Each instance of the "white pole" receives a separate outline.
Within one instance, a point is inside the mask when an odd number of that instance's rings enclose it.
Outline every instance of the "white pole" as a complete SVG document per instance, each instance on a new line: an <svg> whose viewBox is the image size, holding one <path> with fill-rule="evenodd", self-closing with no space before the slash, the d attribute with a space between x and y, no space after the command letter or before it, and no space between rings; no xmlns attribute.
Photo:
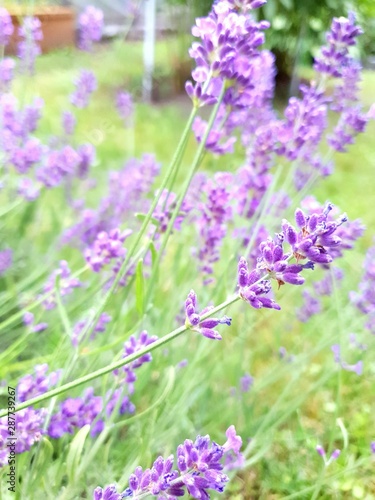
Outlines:
<svg viewBox="0 0 375 500"><path fill-rule="evenodd" d="M143 89L143 99L148 102L151 102L152 92L152 78L154 70L155 36L156 22L156 0L144 0L144 39L143 50L144 66Z"/></svg>

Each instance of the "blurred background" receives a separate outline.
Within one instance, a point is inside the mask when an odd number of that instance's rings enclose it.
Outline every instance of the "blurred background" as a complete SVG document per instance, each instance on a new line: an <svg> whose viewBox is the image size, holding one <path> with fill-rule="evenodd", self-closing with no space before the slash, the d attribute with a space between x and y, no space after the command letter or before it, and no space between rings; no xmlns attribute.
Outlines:
<svg viewBox="0 0 375 500"><path fill-rule="evenodd" d="M97 0L27 1L5 0L5 6L17 17L31 11L35 14L46 18L44 24L51 23L52 13L66 18L59 29L54 23L49 38L44 26L44 37L43 48L44 52L66 45L72 45L76 36L78 16L90 3L103 10L105 23L103 43L108 43L111 39L118 38L134 41L145 41L143 56L146 72L153 78L152 97L156 100L165 98L183 91L184 83L189 77L193 65L188 55L188 49L192 41L191 27L196 17L207 15L212 5L212 0ZM375 2L371 0L303 0L268 0L267 4L253 13L260 19L268 19L272 24L267 33L266 47L275 54L278 69L277 80L278 91L281 97L298 91L298 75L303 74L300 70L311 66L312 59L324 41L324 34L329 27L332 17L346 15L351 11L355 12L359 23L364 29L358 49L363 66L369 69L375 69ZM163 41L167 43L167 55L165 65L155 60L156 44ZM57 37L58 29L63 32Z"/></svg>

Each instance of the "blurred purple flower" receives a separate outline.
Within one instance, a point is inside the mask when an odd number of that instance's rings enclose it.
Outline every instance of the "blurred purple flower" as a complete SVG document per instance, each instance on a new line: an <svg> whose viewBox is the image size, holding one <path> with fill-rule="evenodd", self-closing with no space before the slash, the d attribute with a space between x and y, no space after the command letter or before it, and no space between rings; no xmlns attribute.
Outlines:
<svg viewBox="0 0 375 500"><path fill-rule="evenodd" d="M76 89L74 93L71 94L70 99L71 103L78 108L83 108L87 107L89 103L89 99L91 95L97 88L97 81L94 73L88 70L81 70L81 71L75 82Z"/></svg>
<svg viewBox="0 0 375 500"><path fill-rule="evenodd" d="M225 324L230 327L231 323L231 318L224 316L221 318L213 318L201 319L201 316L210 311L211 307L206 308L199 313L197 311L197 298L195 293L192 289L189 293L185 302L185 311L186 315L185 326L190 329L197 332L206 337L215 340L221 340L222 338L218 331L214 329L220 324Z"/></svg>
<svg viewBox="0 0 375 500"><path fill-rule="evenodd" d="M20 41L17 48L17 53L22 62L21 70L22 69L30 74L34 73L35 61L36 59L41 53L40 41L43 40L43 33L41 27L41 21L35 17L24 17L21 25L18 30Z"/></svg>
<svg viewBox="0 0 375 500"><path fill-rule="evenodd" d="M3 45L7 45L11 36L12 35L14 30L10 14L9 13L4 7L0 7L0 46Z"/></svg>
<svg viewBox="0 0 375 500"><path fill-rule="evenodd" d="M103 11L89 4L85 9L80 15L78 19L79 33L79 41L78 45L81 50L91 51L93 47L93 43L101 40L103 29L104 24L104 20Z"/></svg>

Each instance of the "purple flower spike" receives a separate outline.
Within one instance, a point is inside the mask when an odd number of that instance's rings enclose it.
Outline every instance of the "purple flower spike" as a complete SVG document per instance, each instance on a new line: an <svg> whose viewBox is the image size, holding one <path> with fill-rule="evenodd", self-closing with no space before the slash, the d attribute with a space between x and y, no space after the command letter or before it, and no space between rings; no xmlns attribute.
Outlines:
<svg viewBox="0 0 375 500"><path fill-rule="evenodd" d="M326 455L324 448L320 445L317 445L316 448L316 450L320 456L325 457Z"/></svg>
<svg viewBox="0 0 375 500"><path fill-rule="evenodd" d="M97 81L95 75L90 71L86 70L82 70L79 76L75 82L76 87L76 91L70 95L70 99L71 103L78 108L83 108L87 107L89 103L89 99L92 93L96 90L97 86Z"/></svg>
<svg viewBox="0 0 375 500"><path fill-rule="evenodd" d="M12 266L13 262L13 251L10 249L0 250L0 276L1 276Z"/></svg>
<svg viewBox="0 0 375 500"><path fill-rule="evenodd" d="M330 459L331 460L335 460L340 456L341 452L341 450L337 449L335 449L332 453Z"/></svg>
<svg viewBox="0 0 375 500"><path fill-rule="evenodd" d="M7 45L11 36L12 35L14 30L11 18L9 13L4 7L0 7L0 46L3 45Z"/></svg>
<svg viewBox="0 0 375 500"><path fill-rule="evenodd" d="M61 375L61 370L52 372L47 375L49 368L47 364L43 364L34 366L34 375L26 375L19 380L17 387L17 396L19 401L23 402L46 392L57 384Z"/></svg>
<svg viewBox="0 0 375 500"><path fill-rule="evenodd" d="M223 446L211 441L209 436L198 436L194 442L188 439L178 446L176 454L178 470L173 469L174 455L169 456L166 460L160 456L154 462L152 468L143 470L139 465L129 479L129 486L123 493L123 498L141 497L151 495L159 495L158 498L174 499L183 496L187 491L193 499L209 499L209 489L221 493L229 479L222 471L225 467L228 471L234 463L243 463L243 458L240 449L242 442L241 438L237 435L233 425L227 431L227 441Z"/></svg>
<svg viewBox="0 0 375 500"><path fill-rule="evenodd" d="M79 49L86 51L91 51L93 47L93 43L101 40L104 22L103 15L103 11L89 4L84 11L80 15L78 20L79 28Z"/></svg>
<svg viewBox="0 0 375 500"><path fill-rule="evenodd" d="M374 453L375 455L375 441L372 441L370 445L370 449L373 455Z"/></svg>
<svg viewBox="0 0 375 500"><path fill-rule="evenodd" d="M56 299L53 293L57 276L61 277L60 278L59 283L60 293L62 297L72 293L74 289L83 286L82 282L77 278L72 277L70 269L66 261L60 261L60 267L51 274L43 288L43 292L50 295L43 301L44 308L48 310L56 307Z"/></svg>
<svg viewBox="0 0 375 500"><path fill-rule="evenodd" d="M123 259L126 253L126 250L123 245L124 241L132 234L131 230L120 231L119 229L113 229L108 233L104 231L99 233L91 248L86 249L84 254L86 261L92 270L97 273L106 265L112 262L116 264Z"/></svg>
<svg viewBox="0 0 375 500"><path fill-rule="evenodd" d="M8 428L8 417L4 417L0 419L0 467L8 466L9 448L11 444L15 446L15 453L19 454L29 450L35 442L39 441L44 433L43 426L48 411L44 409L35 409L30 407L16 413L15 418L15 424L18 437L10 440Z"/></svg>
<svg viewBox="0 0 375 500"><path fill-rule="evenodd" d="M239 294L241 298L249 303L253 308L259 309L263 307L276 309L280 309L280 306L273 300L267 297L263 297L262 295L266 295L271 289L271 284L269 280L265 279L261 280L261 273L259 269L256 269L249 273L247 269L247 264L245 259L241 256L238 267L238 274Z"/></svg>
<svg viewBox="0 0 375 500"><path fill-rule="evenodd" d="M93 496L93 500L120 500L123 498L122 494L118 492L116 486L114 485L109 485L104 488L98 487L94 490Z"/></svg>
<svg viewBox="0 0 375 500"><path fill-rule="evenodd" d="M22 25L18 30L20 41L17 48L17 53L23 64L24 69L31 74L34 72L35 60L41 54L41 50L39 42L43 39L43 33L41 27L41 21L35 17L25 17L23 20Z"/></svg>
<svg viewBox="0 0 375 500"><path fill-rule="evenodd" d="M215 340L222 340L221 336L214 328L221 324L231 325L231 318L224 316L221 318L208 318L201 320L201 315L209 311L211 307L204 309L199 315L197 312L197 298L195 292L191 290L185 302L185 307L186 319L185 323L186 327L199 333L208 338Z"/></svg>
<svg viewBox="0 0 375 500"><path fill-rule="evenodd" d="M347 66L350 60L349 53L349 47L356 44L356 38L362 34L362 29L355 24L356 21L354 13L350 13L348 17L333 18L331 26L331 31L326 35L327 45L322 48L322 53L316 60L314 66L315 70L320 73L324 73L330 76L337 77L341 77L343 73L343 69Z"/></svg>

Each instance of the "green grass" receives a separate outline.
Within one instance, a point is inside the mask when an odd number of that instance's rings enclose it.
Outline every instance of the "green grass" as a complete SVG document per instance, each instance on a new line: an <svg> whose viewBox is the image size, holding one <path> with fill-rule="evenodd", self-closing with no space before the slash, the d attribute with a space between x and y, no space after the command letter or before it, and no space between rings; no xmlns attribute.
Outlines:
<svg viewBox="0 0 375 500"><path fill-rule="evenodd" d="M361 317L347 302L348 291L358 288L364 251L371 243L375 228L374 193L374 123L349 149L349 154L335 156L336 168L334 175L319 182L311 191L322 202L328 199L347 212L351 219L361 217L369 229L355 250L347 253L342 263L346 275L341 288L325 302L324 311L305 325L298 322L294 310L301 300L301 290L285 286L275 293L283 311L255 311L242 302L227 311L233 318L233 327L224 331L222 342L211 342L189 331L152 357L154 361L140 370L133 399L137 409L134 416L123 416L111 431L93 460L88 460L96 441L88 436L77 467L69 467L68 453L73 453L81 434L73 440L69 435L59 440L43 438L36 457L29 453L19 457L17 466L22 475L18 498L91 498L93 487L117 481L123 489L135 465L150 466L158 454L168 456L183 439L207 433L217 442L224 443L224 430L233 423L251 449L247 467L232 479L226 498L249 499L314 498L375 499L372 461L368 445L375 437L373 428L375 367L373 355L374 339L364 332ZM150 106L140 102L142 72L140 43L116 43L112 48L102 47L93 56L71 50L55 52L41 57L33 80L18 80L15 90L22 102L29 102L36 93L46 101L46 111L41 124L40 135L45 138L60 132L60 113L69 107L68 95L73 89L72 81L82 67L95 71L100 85L88 109L79 113L77 144L90 140L97 147L97 163L93 173L99 185L88 194L85 184L78 189L77 196L88 196L93 207L100 201L109 170L120 168L128 158L152 151L165 169L172 156L189 112L189 102L183 98L173 99ZM111 298L107 311L114 317L107 332L83 347L68 376L69 380L111 363L130 334L146 329L160 337L181 324L176 318L190 289L196 290L202 308L212 301L217 304L233 291L236 262L223 273L222 262L230 263L239 243L229 237L224 245L222 261L215 269L223 279L204 287L189 248L197 243L193 227L187 227L182 234L173 235L161 265L147 315L140 315L135 305L133 289L125 289ZM66 258L76 271L84 265L79 251L58 247L56 237L75 217L62 192L54 190L42 197L38 204L20 208L4 221L2 229L9 245L17 248L15 269L0 284L2 290L0 312L3 321L30 303L60 258ZM20 319L1 333L6 356L6 365L1 364L0 375L13 384L20 375L31 372L35 362L48 362L53 370L65 366L71 361L70 341L63 329L63 318L73 324L96 306L100 295L94 292L101 279L85 271L81 278L91 284L83 293L75 292L63 309L51 311L44 318L52 325L46 333L24 337ZM340 341L345 347L353 331L370 346L363 356L365 370L363 376L337 371L329 346ZM137 103L133 132L124 128L112 102L118 88L134 92ZM237 155L216 159L207 154L202 167L210 171L237 169L243 160ZM314 448L319 442L327 447L343 449L341 457L323 473L323 463ZM157 44L157 63L160 75L171 76L169 42ZM195 141L191 138L177 182L179 187L187 175L196 147ZM374 73L365 73L362 101L370 105L375 81ZM240 393L239 380L247 371L255 377L255 384L249 393ZM95 383L97 394L104 394L115 383L110 375ZM292 364L278 358L279 346L284 346L294 357ZM341 418L349 436L347 449L336 418ZM349 350L345 353L356 361L359 354ZM186 357L188 364L182 368L177 364ZM68 396L75 397L81 393L80 387Z"/></svg>

